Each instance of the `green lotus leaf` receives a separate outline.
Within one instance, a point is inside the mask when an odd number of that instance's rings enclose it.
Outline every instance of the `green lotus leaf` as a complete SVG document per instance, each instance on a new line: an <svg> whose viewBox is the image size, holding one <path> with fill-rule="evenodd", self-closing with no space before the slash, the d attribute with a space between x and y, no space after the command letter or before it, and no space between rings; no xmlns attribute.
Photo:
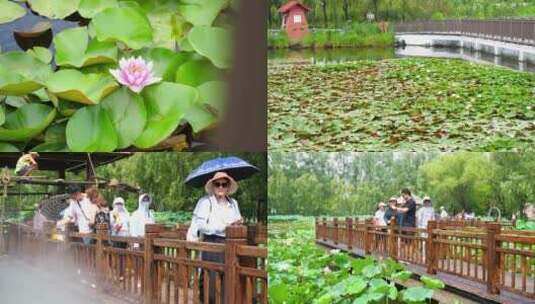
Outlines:
<svg viewBox="0 0 535 304"><path fill-rule="evenodd" d="M0 129L0 140L5 141L25 141L30 139L41 133L54 119L56 115L56 110L52 107L38 103L30 103L32 104L27 104L6 115L6 120L4 124Z"/></svg>
<svg viewBox="0 0 535 304"><path fill-rule="evenodd" d="M67 124L66 131L67 142L69 149L75 152L110 152L117 148L118 141L117 134L113 126L112 120L106 110L99 105L84 107L77 111L69 120Z"/></svg>
<svg viewBox="0 0 535 304"><path fill-rule="evenodd" d="M118 85L110 75L96 74L84 74L76 70L68 69L55 72L48 80L46 84L48 91L60 98L67 100L88 104L98 104L102 98L108 95L117 89Z"/></svg>
<svg viewBox="0 0 535 304"><path fill-rule="evenodd" d="M28 3L33 11L37 12L39 15L48 17L52 19L62 19L72 14L77 11L79 4L80 0L27 0Z"/></svg>
<svg viewBox="0 0 535 304"><path fill-rule="evenodd" d="M120 7L118 8L109 8L98 14L93 18L90 25L95 33L96 37L99 41L119 41L125 44L130 48L135 49L140 49L152 44L153 38L152 28L149 20L141 10L130 7Z"/></svg>
<svg viewBox="0 0 535 304"><path fill-rule="evenodd" d="M118 148L122 149L131 145L135 139L139 137L144 130L147 118L147 113L143 99L139 94L135 94L126 87L123 87L104 98L101 103L101 106L108 112L118 136Z"/></svg>
<svg viewBox="0 0 535 304"><path fill-rule="evenodd" d="M228 68L231 66L232 44L232 37L230 31L224 28L203 26L194 26L188 34L188 40L195 51L209 59L216 67L223 68Z"/></svg>
<svg viewBox="0 0 535 304"><path fill-rule="evenodd" d="M441 289L445 288L445 285L441 280L432 278L427 276L421 276L420 279L421 282L424 283L425 287L432 289Z"/></svg>
<svg viewBox="0 0 535 304"><path fill-rule="evenodd" d="M227 93L227 84L222 81L208 81L197 87L200 95L200 99L199 100L203 103L208 105L214 109L220 114L224 113L225 109Z"/></svg>
<svg viewBox="0 0 535 304"><path fill-rule="evenodd" d="M135 56L140 56L147 60L151 61L153 64L153 72L156 77L161 77L165 81L169 81L171 82L175 80L175 75L178 67L187 61L191 58L192 54L184 52L177 53L168 49L164 48L152 48L148 49L144 49L134 53Z"/></svg>
<svg viewBox="0 0 535 304"><path fill-rule="evenodd" d="M5 108L2 104L0 107L0 126L4 124L5 122Z"/></svg>
<svg viewBox="0 0 535 304"><path fill-rule="evenodd" d="M66 134L65 136L66 129L66 124L65 122L57 124L54 124L47 128L44 135L44 139L46 143L66 143Z"/></svg>
<svg viewBox="0 0 535 304"><path fill-rule="evenodd" d="M208 26L212 24L215 19L223 9L229 6L230 2L229 0L212 0L208 1L204 0L182 0L180 4L178 9L181 15L189 22L196 26Z"/></svg>
<svg viewBox="0 0 535 304"><path fill-rule="evenodd" d="M154 45L166 48L172 50L176 50L177 38L183 35L182 30L181 31L183 22L180 18L177 18L176 12L171 10L163 11L158 10L151 12L147 15L150 21L152 28L154 29L153 34Z"/></svg>
<svg viewBox="0 0 535 304"><path fill-rule="evenodd" d="M6 104L16 108L20 108L22 106L29 103L28 102L25 98L26 97L18 96L7 96L6 100L5 101Z"/></svg>
<svg viewBox="0 0 535 304"><path fill-rule="evenodd" d="M26 15L26 10L21 6L20 5L7 0L0 0L0 24L7 23L13 21L22 17Z"/></svg>
<svg viewBox="0 0 535 304"><path fill-rule="evenodd" d="M113 8L119 6L117 0L81 0L78 9L79 14L83 17L90 19L94 17L94 16L108 8Z"/></svg>
<svg viewBox="0 0 535 304"><path fill-rule="evenodd" d="M0 94L5 95L14 95L19 96L27 94L42 88L46 80L52 73L51 67L26 52L17 51L0 54Z"/></svg>
<svg viewBox="0 0 535 304"><path fill-rule="evenodd" d="M217 68L208 60L203 59L201 60L191 60L179 66L176 72L176 76L175 81L183 84L196 87L206 82L211 81L221 80L223 77L223 71Z"/></svg>
<svg viewBox="0 0 535 304"><path fill-rule="evenodd" d="M194 104L198 97L198 93L195 88L175 83L163 82L156 85L150 86L144 89L142 93L147 110L147 123L143 132L134 143L135 146L141 148L148 148L158 144L172 134L186 114Z"/></svg>
<svg viewBox="0 0 535 304"><path fill-rule="evenodd" d="M76 111L85 106L84 104L78 102L74 102L63 100L58 100L56 108L57 108L59 113L64 116L72 116Z"/></svg>
<svg viewBox="0 0 535 304"><path fill-rule="evenodd" d="M54 38L54 43L56 50L56 63L61 66L82 67L97 64L116 62L117 58L117 48L113 42L103 42L96 40L89 41L88 29L84 27L77 27L64 30L56 35Z"/></svg>
<svg viewBox="0 0 535 304"><path fill-rule="evenodd" d="M37 46L30 49L26 51L26 52L31 55L35 58L46 64L49 64L52 60L53 55L52 54L47 48Z"/></svg>
<svg viewBox="0 0 535 304"><path fill-rule="evenodd" d="M7 143L0 143L0 152L20 152L18 148L15 146L11 144Z"/></svg>
<svg viewBox="0 0 535 304"><path fill-rule="evenodd" d="M40 144L31 149L33 150L31 151L38 152L70 152L70 151L66 143L60 143L52 142L50 143L46 142L41 144Z"/></svg>
<svg viewBox="0 0 535 304"><path fill-rule="evenodd" d="M402 292L402 300L411 303L416 302L418 303L423 302L433 297L433 290L427 288L421 287L411 287L409 288L408 288Z"/></svg>

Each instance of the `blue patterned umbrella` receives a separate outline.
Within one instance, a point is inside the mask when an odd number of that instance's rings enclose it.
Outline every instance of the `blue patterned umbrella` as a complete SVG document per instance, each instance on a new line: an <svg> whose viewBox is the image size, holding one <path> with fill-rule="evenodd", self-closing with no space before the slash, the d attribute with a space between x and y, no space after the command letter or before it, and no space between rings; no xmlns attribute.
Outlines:
<svg viewBox="0 0 535 304"><path fill-rule="evenodd" d="M247 178L260 170L258 168L237 157L225 157L223 158L217 158L203 162L200 166L191 172L185 180L185 184L194 187L203 187L207 181L212 178L215 173L220 171L225 172L237 181Z"/></svg>

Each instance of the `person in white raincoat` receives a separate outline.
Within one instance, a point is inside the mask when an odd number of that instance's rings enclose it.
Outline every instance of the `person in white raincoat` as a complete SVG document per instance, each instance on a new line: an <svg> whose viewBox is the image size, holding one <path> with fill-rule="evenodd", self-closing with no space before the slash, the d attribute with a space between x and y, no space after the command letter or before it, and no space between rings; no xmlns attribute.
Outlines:
<svg viewBox="0 0 535 304"><path fill-rule="evenodd" d="M145 224L155 224L155 219L153 210L149 209L150 205L152 202L151 197L147 194L141 194L138 201L139 205L137 210L133 212L130 218L130 236L135 237L144 237L145 233Z"/></svg>
<svg viewBox="0 0 535 304"><path fill-rule="evenodd" d="M129 236L129 229L130 215L125 206L125 200L121 197L116 197L113 202L113 209L110 214L110 221L112 236Z"/></svg>
<svg viewBox="0 0 535 304"><path fill-rule="evenodd" d="M238 184L231 176L224 172L217 172L205 185L205 190L207 194L198 201L193 213L192 221L187 233L187 241L198 241L202 239L203 242L224 243L225 239L225 228L232 225L239 225L244 222L240 213L237 201L229 196L236 192L238 188ZM202 261L208 261L215 262L220 264L224 264L224 253L202 252L201 257ZM216 298L215 289L215 273L211 272L209 278L210 283L209 294L210 303L214 303ZM204 289L204 277L202 274L200 286ZM224 297L224 291L222 290L221 294L222 300ZM201 290L200 295L204 294Z"/></svg>

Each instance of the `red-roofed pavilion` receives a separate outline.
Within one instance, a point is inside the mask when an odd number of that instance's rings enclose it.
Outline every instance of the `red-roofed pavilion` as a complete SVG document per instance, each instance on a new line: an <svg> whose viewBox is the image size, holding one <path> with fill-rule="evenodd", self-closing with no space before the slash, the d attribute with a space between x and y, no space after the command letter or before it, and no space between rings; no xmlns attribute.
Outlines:
<svg viewBox="0 0 535 304"><path fill-rule="evenodd" d="M285 4L280 7L278 11L283 14L282 23L282 29L286 30L290 40L295 42L301 40L308 32L308 24L306 18L306 12L310 11L310 8L309 8L299 1L295 0L291 0Z"/></svg>

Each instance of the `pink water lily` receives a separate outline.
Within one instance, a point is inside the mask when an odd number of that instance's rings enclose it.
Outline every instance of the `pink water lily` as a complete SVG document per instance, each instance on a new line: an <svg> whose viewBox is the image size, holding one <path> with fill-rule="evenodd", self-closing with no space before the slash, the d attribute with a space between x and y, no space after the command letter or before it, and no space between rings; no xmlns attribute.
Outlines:
<svg viewBox="0 0 535 304"><path fill-rule="evenodd" d="M119 83L126 86L135 93L141 92L144 87L161 81L162 79L158 77L155 77L152 70L153 66L152 62L146 62L142 57L132 57L127 59L123 57L119 62L119 69L109 69L110 73L116 78Z"/></svg>

